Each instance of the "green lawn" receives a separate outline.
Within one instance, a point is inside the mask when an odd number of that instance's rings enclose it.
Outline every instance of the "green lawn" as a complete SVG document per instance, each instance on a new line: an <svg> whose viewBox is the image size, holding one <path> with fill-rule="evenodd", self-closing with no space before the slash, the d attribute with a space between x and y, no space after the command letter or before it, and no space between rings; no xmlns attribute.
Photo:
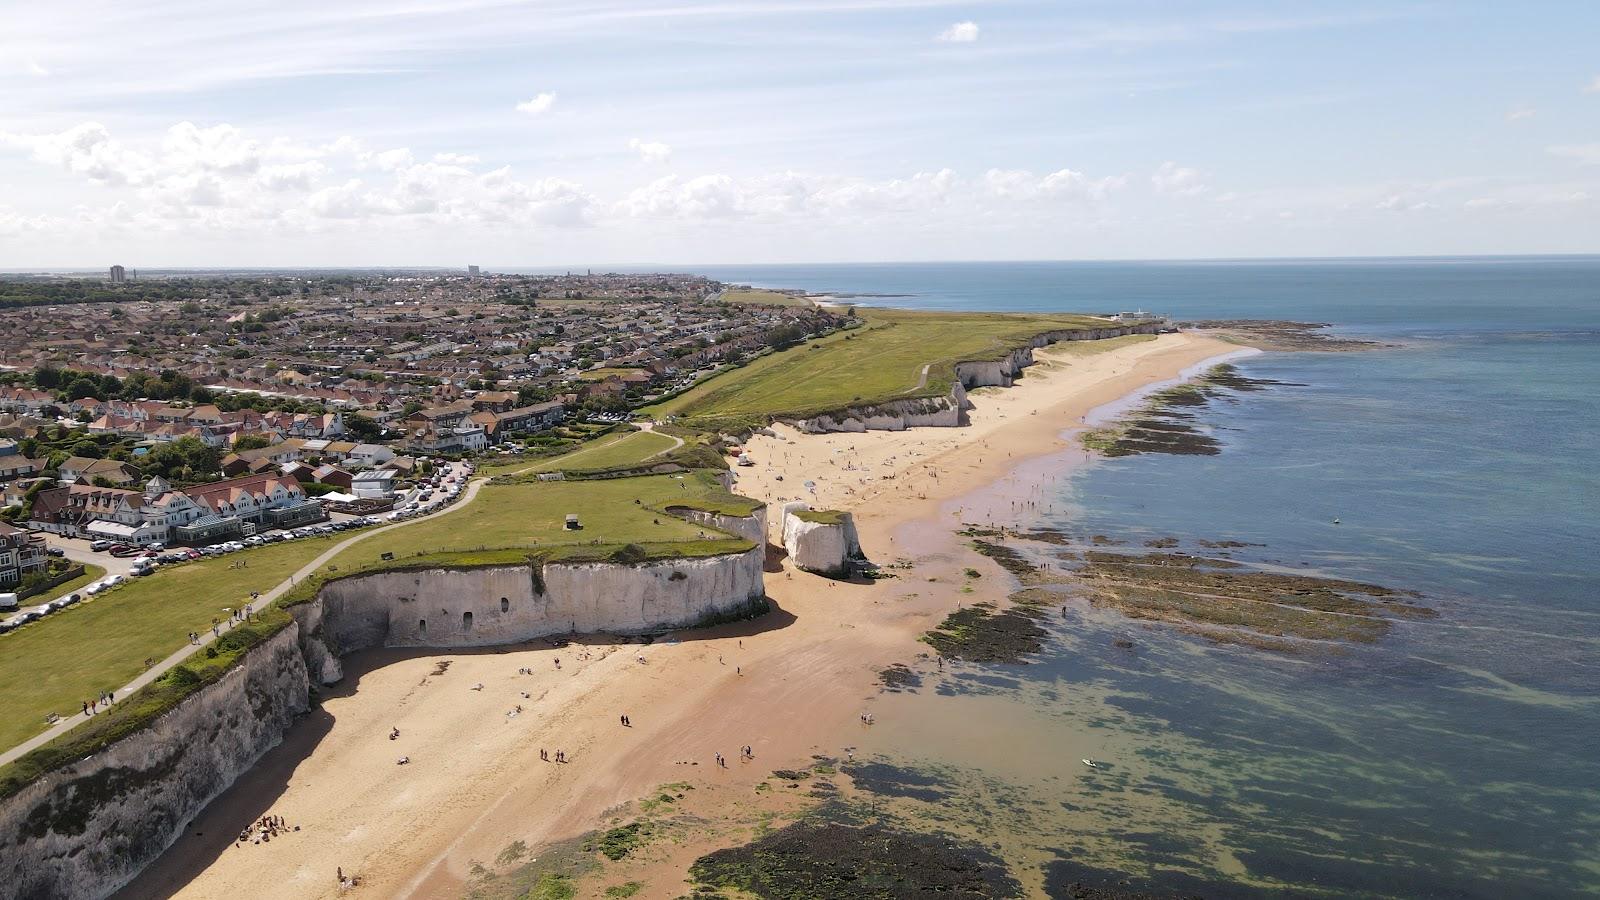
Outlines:
<svg viewBox="0 0 1600 900"><path fill-rule="evenodd" d="M106 571L103 567L85 563L84 568L84 574L55 587L22 601L20 605L24 608L28 608L48 602L78 590L106 575Z"/></svg>
<svg viewBox="0 0 1600 900"><path fill-rule="evenodd" d="M802 295L784 292L756 289L733 289L724 292L723 299L729 303L784 306L810 307L814 305L811 300Z"/></svg>
<svg viewBox="0 0 1600 900"><path fill-rule="evenodd" d="M213 617L227 617L226 609L247 603L250 590L267 591L346 534L277 544L163 569L151 577L138 578L0 638L0 747L8 748L46 729L46 713L79 713L81 701L94 698L102 690L121 687L145 669L144 660L164 658L183 646L188 632L209 629ZM249 564L243 568L230 568L241 560Z"/></svg>
<svg viewBox="0 0 1600 900"><path fill-rule="evenodd" d="M443 554L498 550L537 550L566 545L698 542L707 536L717 543L736 540L660 511L676 503L711 505L748 502L724 492L709 473L691 472L681 477L666 475L601 480L484 484L472 504L439 518L387 532L345 550L328 564L337 574L382 567L381 553L393 553L395 565ZM568 531L564 519L570 513L579 514L582 530Z"/></svg>
<svg viewBox="0 0 1600 900"><path fill-rule="evenodd" d="M762 420L776 415L801 416L836 410L849 405L947 393L958 361L995 359L1043 331L1107 324L1103 320L1071 315L1021 315L977 313L928 313L915 311L858 309L867 326L831 335L761 359L708 380L674 399L642 411L655 416L677 415L690 419ZM927 380L922 384L923 366L929 368Z"/></svg>
<svg viewBox="0 0 1600 900"><path fill-rule="evenodd" d="M647 431L631 431L607 436L565 455L536 463L528 471L537 472L591 470L626 466L642 462L650 457L674 448L678 442L665 435Z"/></svg>

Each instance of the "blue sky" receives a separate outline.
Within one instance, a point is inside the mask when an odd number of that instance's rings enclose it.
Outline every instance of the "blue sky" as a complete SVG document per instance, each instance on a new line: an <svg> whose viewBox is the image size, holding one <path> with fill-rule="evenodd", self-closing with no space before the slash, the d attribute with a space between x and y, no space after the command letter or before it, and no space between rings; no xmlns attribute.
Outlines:
<svg viewBox="0 0 1600 900"><path fill-rule="evenodd" d="M347 0L89 1L14 6L0 34L0 266L145 265L607 264L867 260L1397 255L1600 251L1600 5L1572 3L931 2L927 0Z"/></svg>

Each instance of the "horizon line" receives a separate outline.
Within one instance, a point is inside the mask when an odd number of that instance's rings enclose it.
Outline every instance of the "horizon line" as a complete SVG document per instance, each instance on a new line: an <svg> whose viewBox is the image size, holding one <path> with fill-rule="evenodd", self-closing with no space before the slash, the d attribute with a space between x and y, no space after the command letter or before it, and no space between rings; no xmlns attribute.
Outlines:
<svg viewBox="0 0 1600 900"><path fill-rule="evenodd" d="M524 263L505 265L479 265L484 274L518 274L517 270L596 270L649 269L654 272L692 274L684 270L699 267L723 268L805 266L991 265L1066 264L1284 263L1389 262L1419 261L1458 262L1505 260L1569 260L1600 259L1600 251L1583 253L1520 253L1311 256L1134 257L995 259L897 260L666 263L658 262L611 262L576 265ZM331 264L309 265L282 264L236 265L166 265L126 266L153 272L306 271L417 271L464 272L467 265L415 264ZM54 266L28 267L0 266L0 274L73 274L105 271L112 264L95 266Z"/></svg>

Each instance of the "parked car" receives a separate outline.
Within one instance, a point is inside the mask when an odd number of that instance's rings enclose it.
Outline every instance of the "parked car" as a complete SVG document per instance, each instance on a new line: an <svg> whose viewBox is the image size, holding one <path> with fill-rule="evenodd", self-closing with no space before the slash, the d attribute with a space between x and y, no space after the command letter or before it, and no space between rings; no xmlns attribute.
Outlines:
<svg viewBox="0 0 1600 900"><path fill-rule="evenodd" d="M112 546L112 542L105 540L96 540L90 543L90 550L94 552L101 552L109 550Z"/></svg>
<svg viewBox="0 0 1600 900"><path fill-rule="evenodd" d="M62 557L66 554L63 548L55 546L49 546L46 551L47 555L54 557Z"/></svg>

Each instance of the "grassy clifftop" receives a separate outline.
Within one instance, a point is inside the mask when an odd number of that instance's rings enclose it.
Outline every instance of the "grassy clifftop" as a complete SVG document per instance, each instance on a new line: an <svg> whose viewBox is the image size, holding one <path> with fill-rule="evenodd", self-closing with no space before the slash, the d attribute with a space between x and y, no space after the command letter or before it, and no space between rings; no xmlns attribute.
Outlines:
<svg viewBox="0 0 1600 900"><path fill-rule="evenodd" d="M697 558L747 552L754 543L686 520L666 510L679 507L738 515L750 515L758 504L723 490L715 470L692 470L677 474L550 482L510 480L484 484L470 504L357 541L298 583L261 614L256 624L228 631L220 641L102 714L0 770L0 796L8 795L42 773L85 756L138 729L238 664L248 650L289 625L288 607L311 600L327 581L381 570L565 562L641 563L659 559ZM74 715L80 701L128 683L151 663L183 647L188 631L208 631L213 621L248 603L250 590L269 591L345 537L327 537L269 546L163 570L154 577L136 580L86 604L7 635L0 659L0 745L10 747L46 729L46 714ZM580 530L566 529L568 513L579 515Z"/></svg>
<svg viewBox="0 0 1600 900"><path fill-rule="evenodd" d="M715 377L673 399L643 410L658 417L676 415L691 422L759 424L777 417L806 417L850 406L948 394L959 362L999 359L1043 332L1107 326L1106 320L1083 316L1058 314L937 313L887 309L857 310L865 324L763 358Z"/></svg>

